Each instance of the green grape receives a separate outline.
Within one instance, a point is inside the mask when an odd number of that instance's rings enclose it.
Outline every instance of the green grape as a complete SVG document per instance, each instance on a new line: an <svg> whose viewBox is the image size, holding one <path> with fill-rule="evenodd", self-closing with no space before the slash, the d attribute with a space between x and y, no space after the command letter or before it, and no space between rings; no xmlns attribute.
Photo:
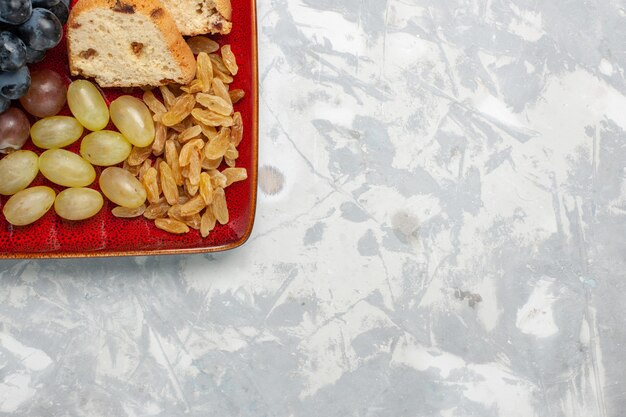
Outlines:
<svg viewBox="0 0 626 417"><path fill-rule="evenodd" d="M98 191L87 188L69 188L58 194L54 203L54 207L57 214L62 218L68 220L77 221L87 219L96 215L102 209L104 202L102 195Z"/></svg>
<svg viewBox="0 0 626 417"><path fill-rule="evenodd" d="M96 179L96 172L92 165L78 155L68 151L59 149L45 151L40 157L39 162L40 171L47 179L56 184L68 187L82 187L90 185Z"/></svg>
<svg viewBox="0 0 626 417"><path fill-rule="evenodd" d="M107 125L109 121L109 110L102 95L93 83L85 80L78 80L71 83L68 89L67 97L67 101L71 111L74 116L86 129L93 131L103 130Z"/></svg>
<svg viewBox="0 0 626 417"><path fill-rule="evenodd" d="M3 213L7 221L13 225L18 226L23 226L31 224L43 217L53 205L55 198L55 192L50 187L40 186L26 189L18 192L8 200L3 209Z"/></svg>
<svg viewBox="0 0 626 417"><path fill-rule="evenodd" d="M119 131L134 145L140 147L145 147L149 145L154 141L155 135L155 126L150 111L143 101L131 96L122 96L111 103L110 107L111 119Z"/></svg>
<svg viewBox="0 0 626 417"><path fill-rule="evenodd" d="M37 175L39 168L39 157L33 152L20 150L12 153L0 160L0 194L5 195L12 195L28 187Z"/></svg>
<svg viewBox="0 0 626 417"><path fill-rule="evenodd" d="M136 208L144 204L147 196L146 192L140 181L129 172L121 168L115 167L109 167L102 172L99 181L100 188L107 198L117 205L128 208Z"/></svg>
<svg viewBox="0 0 626 417"><path fill-rule="evenodd" d="M109 166L116 165L127 159L132 150L132 146L121 133L107 130L104 130L91 133L83 138L80 149L81 156L94 165L101 166Z"/></svg>
<svg viewBox="0 0 626 417"><path fill-rule="evenodd" d="M78 140L82 135L84 129L76 118L65 116L52 116L37 121L31 128L30 133L33 143L38 147L44 149L56 149L68 146Z"/></svg>

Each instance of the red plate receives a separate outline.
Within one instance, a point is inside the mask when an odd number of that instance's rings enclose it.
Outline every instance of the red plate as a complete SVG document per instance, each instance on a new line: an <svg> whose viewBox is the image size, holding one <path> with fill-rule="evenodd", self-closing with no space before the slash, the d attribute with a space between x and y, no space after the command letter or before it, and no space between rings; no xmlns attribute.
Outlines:
<svg viewBox="0 0 626 417"><path fill-rule="evenodd" d="M231 34L215 38L221 45L230 44L237 58L239 70L232 87L245 89L246 97L235 105L236 110L241 112L244 125L244 139L238 148L241 153L236 165L247 168L249 178L245 181L233 184L225 190L231 221L226 225L218 225L206 239L201 238L199 232L193 230L185 235L172 235L157 229L153 222L143 218L133 219L119 219L110 214L114 205L107 201L99 215L86 221L72 222L62 220L51 210L41 219L32 225L24 227L12 227L0 213L0 258L44 258L184 254L221 251L235 248L243 244L250 235L253 226L256 204L257 175L258 121L256 10L254 0L231 0L233 8L233 30ZM49 68L67 76L67 82L70 82L65 43L63 40L58 47L48 52L46 60L30 69ZM32 185L47 185L60 192L63 188L49 182L39 175ZM123 93L116 89L105 89L104 94L109 103ZM78 153L80 140L67 149ZM0 196L0 208L6 203L7 197ZM41 153L29 143L25 148ZM70 115L67 107L61 114ZM91 188L98 189L97 180ZM96 167L98 173L102 170Z"/></svg>

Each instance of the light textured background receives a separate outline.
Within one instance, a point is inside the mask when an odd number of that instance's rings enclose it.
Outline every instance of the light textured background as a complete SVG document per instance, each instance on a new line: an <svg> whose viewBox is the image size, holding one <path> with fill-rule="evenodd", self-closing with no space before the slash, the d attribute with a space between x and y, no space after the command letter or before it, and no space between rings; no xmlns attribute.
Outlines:
<svg viewBox="0 0 626 417"><path fill-rule="evenodd" d="M0 416L29 416L472 417L622 417L626 408L626 302L624 294L626 275L626 3L615 0L259 0L261 69L261 192L254 235L242 249L220 255L80 261L0 262Z"/></svg>

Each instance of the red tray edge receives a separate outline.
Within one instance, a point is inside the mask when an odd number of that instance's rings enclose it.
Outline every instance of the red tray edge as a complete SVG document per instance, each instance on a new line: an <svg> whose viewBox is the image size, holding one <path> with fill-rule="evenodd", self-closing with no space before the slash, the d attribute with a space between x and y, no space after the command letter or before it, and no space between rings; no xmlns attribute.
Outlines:
<svg viewBox="0 0 626 417"><path fill-rule="evenodd" d="M250 178L251 207L246 231L237 241L222 245L196 248L146 250L124 251L109 251L105 250L89 252L48 252L34 253L28 252L0 253L0 259L57 259L90 258L124 257L139 256L181 255L222 252L238 248L247 242L252 232L255 221L257 201L258 175L258 116L259 112L258 81L258 44L256 0L250 0L252 4L251 11L252 28L251 29L253 50L252 59L252 80L253 108L252 115L253 119L252 146L252 174Z"/></svg>

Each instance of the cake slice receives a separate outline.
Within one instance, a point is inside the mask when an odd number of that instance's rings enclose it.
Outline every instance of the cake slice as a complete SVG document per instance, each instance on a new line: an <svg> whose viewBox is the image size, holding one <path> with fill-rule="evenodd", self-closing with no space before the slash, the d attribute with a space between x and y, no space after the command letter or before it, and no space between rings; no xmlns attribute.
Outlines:
<svg viewBox="0 0 626 417"><path fill-rule="evenodd" d="M67 26L67 38L70 70L72 74L94 78L101 87L128 87L157 86L172 83L187 84L194 78L196 67L194 55L183 38L173 18L160 1L156 0L79 0L71 12Z"/></svg>
<svg viewBox="0 0 626 417"><path fill-rule="evenodd" d="M186 36L205 34L226 34L230 33L232 26L231 19L232 13L232 9L230 0L161 0L173 17L176 22L181 33Z"/></svg>

